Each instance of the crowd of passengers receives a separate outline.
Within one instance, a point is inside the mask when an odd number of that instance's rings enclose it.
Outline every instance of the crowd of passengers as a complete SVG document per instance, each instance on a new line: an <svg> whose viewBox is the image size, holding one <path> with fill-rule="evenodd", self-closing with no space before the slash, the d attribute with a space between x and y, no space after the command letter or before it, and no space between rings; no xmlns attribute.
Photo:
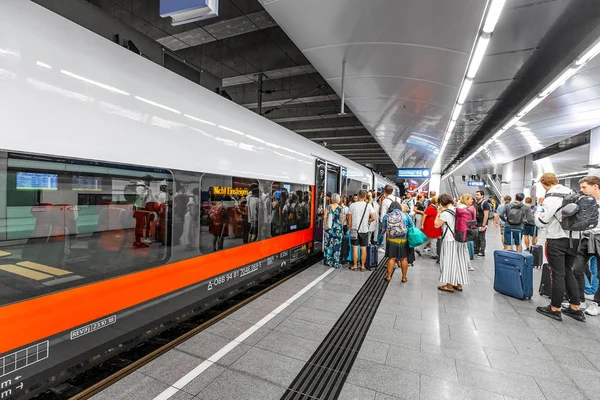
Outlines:
<svg viewBox="0 0 600 400"><path fill-rule="evenodd" d="M545 252L551 273L552 290L550 306L537 307L537 312L560 321L563 314L584 322L586 315L597 316L600 312L600 289L598 283L597 259L600 255L600 220L590 229L580 232L565 231L561 225L563 198L574 191L560 184L555 174L546 172L539 180L546 193L536 201L518 192L513 198L507 194L500 205L492 195L487 200L483 191L477 191L474 196L467 193L456 199L445 193L438 196L433 190L428 195L407 192L403 197L395 195L392 185L386 186L382 194L363 190L349 198L336 194L328 194L324 220L331 214L331 225L325 232L325 263L337 269L350 262L350 269L364 271L369 245L385 249L385 255L388 259L385 280L390 280L395 267L400 267L403 282L407 282L407 274L417 255L434 259L440 266L438 290L448 292L461 291L469 281L469 272L475 269L470 265L473 257L486 257L486 233L491 226L500 230L503 249L510 251L530 251L538 242L538 232L543 231L545 238ZM600 177L588 176L579 181L581 194L592 196L600 208ZM457 215L465 214L472 225L472 241L460 240L461 229L457 224ZM409 247L409 236L416 228L428 238L422 245ZM352 231L358 232L352 237L348 234Z"/></svg>

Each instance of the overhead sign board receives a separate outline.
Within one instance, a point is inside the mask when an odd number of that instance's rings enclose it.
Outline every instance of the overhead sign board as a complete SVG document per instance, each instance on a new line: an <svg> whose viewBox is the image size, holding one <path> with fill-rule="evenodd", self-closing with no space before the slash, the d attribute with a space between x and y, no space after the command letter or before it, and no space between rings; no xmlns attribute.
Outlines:
<svg viewBox="0 0 600 400"><path fill-rule="evenodd" d="M396 178L400 179L405 178L405 179L412 178L418 178L425 179L429 178L431 174L431 170L427 168L398 168Z"/></svg>
<svg viewBox="0 0 600 400"><path fill-rule="evenodd" d="M485 183L482 181L468 181L468 186L475 186L479 187L481 186L485 186Z"/></svg>
<svg viewBox="0 0 600 400"><path fill-rule="evenodd" d="M173 26L180 25L218 16L219 8L219 0L160 0L160 16L164 18L167 17L171 17Z"/></svg>

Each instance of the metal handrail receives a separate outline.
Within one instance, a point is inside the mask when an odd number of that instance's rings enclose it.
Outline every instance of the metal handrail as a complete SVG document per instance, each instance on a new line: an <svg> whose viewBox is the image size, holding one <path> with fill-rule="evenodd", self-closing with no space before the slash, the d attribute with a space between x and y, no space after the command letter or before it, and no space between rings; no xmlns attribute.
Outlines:
<svg viewBox="0 0 600 400"><path fill-rule="evenodd" d="M483 177L484 182L487 184L494 194L498 201L502 201L502 194L495 179L492 178L491 174L485 174Z"/></svg>

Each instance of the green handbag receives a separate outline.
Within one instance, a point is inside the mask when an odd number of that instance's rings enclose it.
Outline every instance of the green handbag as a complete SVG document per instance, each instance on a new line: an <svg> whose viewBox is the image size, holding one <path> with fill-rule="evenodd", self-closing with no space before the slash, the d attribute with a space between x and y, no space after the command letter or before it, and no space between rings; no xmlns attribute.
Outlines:
<svg viewBox="0 0 600 400"><path fill-rule="evenodd" d="M408 243L410 248L414 248L420 246L429 240L427 236L419 229L413 226L411 226L408 230L407 236L408 240Z"/></svg>

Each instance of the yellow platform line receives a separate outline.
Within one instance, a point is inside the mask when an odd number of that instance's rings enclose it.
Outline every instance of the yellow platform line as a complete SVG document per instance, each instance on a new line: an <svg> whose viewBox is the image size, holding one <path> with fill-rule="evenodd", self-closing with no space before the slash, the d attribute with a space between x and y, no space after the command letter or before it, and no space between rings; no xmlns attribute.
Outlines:
<svg viewBox="0 0 600 400"><path fill-rule="evenodd" d="M0 270L8 272L28 278L35 280L42 280L54 277L53 276L40 272L14 265L0 265Z"/></svg>
<svg viewBox="0 0 600 400"><path fill-rule="evenodd" d="M61 269L52 267L37 263L28 261L24 261L22 262L18 262L17 265L31 269L39 271L58 276L67 275L73 272Z"/></svg>
<svg viewBox="0 0 600 400"><path fill-rule="evenodd" d="M2 251L0 249L0 257L8 256L12 254L13 253Z"/></svg>

